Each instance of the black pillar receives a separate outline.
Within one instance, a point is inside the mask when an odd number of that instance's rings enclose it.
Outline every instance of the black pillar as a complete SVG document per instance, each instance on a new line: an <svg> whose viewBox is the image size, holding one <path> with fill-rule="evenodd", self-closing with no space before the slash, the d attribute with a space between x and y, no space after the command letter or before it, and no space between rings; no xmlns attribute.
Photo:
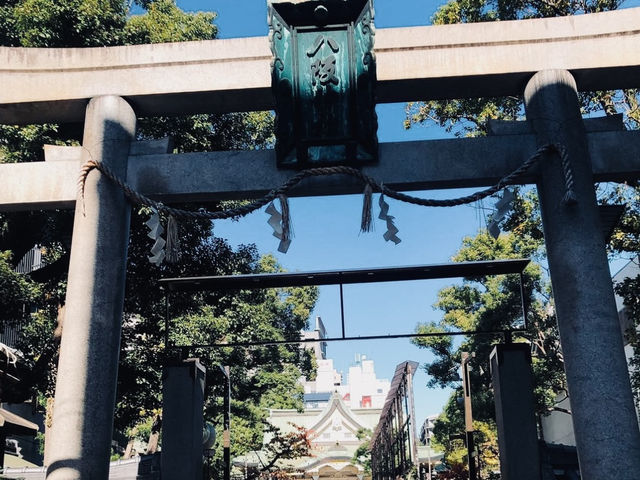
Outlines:
<svg viewBox="0 0 640 480"><path fill-rule="evenodd" d="M540 459L536 426L530 348L528 344L517 343L505 345L496 345L490 355L491 374L495 400L501 475L502 480L541 480Z"/></svg>
<svg viewBox="0 0 640 480"><path fill-rule="evenodd" d="M162 430L163 434L162 445L162 478L190 480L202 480L203 468L203 409L204 401L205 369L197 359L189 359L165 368L163 376L163 409Z"/></svg>

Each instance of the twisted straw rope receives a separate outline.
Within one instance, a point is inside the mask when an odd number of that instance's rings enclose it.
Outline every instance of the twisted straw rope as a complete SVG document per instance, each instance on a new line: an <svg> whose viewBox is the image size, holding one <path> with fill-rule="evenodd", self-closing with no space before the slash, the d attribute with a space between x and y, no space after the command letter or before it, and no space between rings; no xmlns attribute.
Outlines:
<svg viewBox="0 0 640 480"><path fill-rule="evenodd" d="M428 207L449 207L471 203L497 193L507 185L514 183L522 175L547 154L559 154L562 165L566 192L562 202L568 205L576 203L573 175L566 150L561 144L548 144L540 148L518 168L501 179L498 183L493 186L466 196L452 199L424 199L398 192L379 182L355 168L342 166L312 168L304 170L289 179L279 187L272 190L262 197L242 206L222 211L210 212L205 210L191 211L169 207L138 192L118 177L105 165L92 159L83 165L78 183L81 196L84 203L84 189L87 177L91 170L96 169L124 191L126 197L135 204L143 205L177 218L208 219L214 220L225 219L244 216L264 206L279 196L285 194L305 179L311 177L335 175L348 175L360 179L365 185L369 185L374 191L403 202Z"/></svg>

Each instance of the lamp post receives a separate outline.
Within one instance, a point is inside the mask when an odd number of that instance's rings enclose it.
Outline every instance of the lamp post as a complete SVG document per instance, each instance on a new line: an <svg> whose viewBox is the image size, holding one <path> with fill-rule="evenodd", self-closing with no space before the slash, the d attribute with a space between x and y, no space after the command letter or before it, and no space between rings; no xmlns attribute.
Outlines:
<svg viewBox="0 0 640 480"><path fill-rule="evenodd" d="M230 371L229 366L219 366L224 376L224 386L225 388L223 410L223 450L224 472L224 480L230 480L231 467L230 444L230 400L231 396L230 383Z"/></svg>
<svg viewBox="0 0 640 480"><path fill-rule="evenodd" d="M305 168L311 166L344 164L357 165L377 161L377 122L374 93L376 75L375 71L373 11L371 0L314 0L296 3L271 0L269 6L270 40L273 54L272 73L272 87L276 103L276 154L278 166L284 168Z"/></svg>
<svg viewBox="0 0 640 480"><path fill-rule="evenodd" d="M430 421L428 417L427 420L427 436L426 441L427 445L428 461L428 475L427 480L431 480L432 478L431 452L431 435L432 435L430 427Z"/></svg>
<svg viewBox="0 0 640 480"><path fill-rule="evenodd" d="M471 391L470 378L469 374L470 370L469 362L470 356L468 352L462 352L462 358L461 362L462 372L462 381L464 396L465 430L465 434L468 457L469 480L477 480L477 471L475 461L475 454L472 418Z"/></svg>

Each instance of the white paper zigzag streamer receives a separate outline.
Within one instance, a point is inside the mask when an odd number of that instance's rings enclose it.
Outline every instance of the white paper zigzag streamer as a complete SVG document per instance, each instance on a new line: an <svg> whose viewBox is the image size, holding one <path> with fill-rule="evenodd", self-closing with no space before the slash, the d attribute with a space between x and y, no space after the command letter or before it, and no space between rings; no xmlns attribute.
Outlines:
<svg viewBox="0 0 640 480"><path fill-rule="evenodd" d="M272 201L267 207L265 211L270 217L267 223L273 228L273 236L279 239L280 241L278 249L281 253L286 253L290 245L291 241L290 239L284 239L282 222L283 218L281 213L277 209Z"/></svg>
<svg viewBox="0 0 640 480"><path fill-rule="evenodd" d="M155 243L151 249L152 256L148 258L151 263L159 266L163 261L165 257L165 252L164 248L166 243L161 235L164 233L164 229L161 224L158 211L154 209L153 213L149 219L145 224L150 230L148 233L148 237L152 239Z"/></svg>
<svg viewBox="0 0 640 480"><path fill-rule="evenodd" d="M387 226L387 231L383 234L383 238L387 241L392 241L395 245L400 244L401 240L396 234L400 231L395 225L393 221L395 217L388 215L389 206L384 199L384 195L381 194L379 199L380 213L378 218L386 222Z"/></svg>

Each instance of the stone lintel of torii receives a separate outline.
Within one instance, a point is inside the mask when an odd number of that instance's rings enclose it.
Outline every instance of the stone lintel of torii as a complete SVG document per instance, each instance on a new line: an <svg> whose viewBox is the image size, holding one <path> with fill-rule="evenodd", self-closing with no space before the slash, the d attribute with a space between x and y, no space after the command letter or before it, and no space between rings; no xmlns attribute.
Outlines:
<svg viewBox="0 0 640 480"><path fill-rule="evenodd" d="M636 480L640 467L640 442L593 186L593 181L635 179L640 176L640 143L637 132L625 132L613 127L597 127L580 117L576 91L640 87L640 8L572 17L477 24L377 30L378 102L524 94L528 122L496 126L494 137L380 145L380 162L363 170L388 185L405 190L487 185L513 170L543 145L560 142L566 149L574 174L577 205L563 205L563 171L557 159L549 158L523 180L538 185L550 268L583 480L606 478L615 470L618 480ZM0 166L0 211L33 208L73 208L77 194L78 168L90 158L102 162L141 191L164 201L234 198L263 193L294 174L276 169L273 152L228 152L174 155L163 153L166 146L138 145L134 142L136 117L151 115L272 109L269 66L271 59L266 38L87 49L40 49L0 48L0 123L75 122L85 120L83 149L49 149L46 162ZM61 347L47 479L106 479L112 428L130 210L123 193L96 171L88 175L82 209L76 208L66 305L65 326ZM302 184L296 195L361 192L361 185L335 177Z"/></svg>
<svg viewBox="0 0 640 480"><path fill-rule="evenodd" d="M266 110L273 108L270 66L272 58L267 37L246 38L117 47L32 49L0 47L0 123L82 122L88 99L102 95L116 95L125 98L139 116L170 114ZM377 102L383 103L433 99L521 95L526 82L535 72L550 69L571 70L580 91L636 87L640 72L640 7L580 16L456 25L379 29L374 33L377 77Z"/></svg>
<svg viewBox="0 0 640 480"><path fill-rule="evenodd" d="M275 154L274 150L227 151L174 154L159 151L158 147L149 148L147 142L135 142L129 155L126 180L136 191L165 203L257 198L283 183L292 176L292 171L275 169ZM379 150L380 160L378 164L362 167L363 172L395 190L403 191L490 186L520 166L536 149L535 136L530 133L515 133L473 138L381 143ZM44 162L0 164L0 172L4 185L0 198L0 211L74 208L78 187L78 174L82 161L82 148L46 145ZM601 119L586 119L587 137L595 181L628 181L638 177L640 151L640 131L620 131L615 124L591 131L589 127ZM288 194L292 197L362 193L362 182L349 176L310 177ZM531 171L519 178L517 184L535 183L538 169L534 167ZM515 122L516 131L521 131L526 122ZM401 158L402 162L393 163L394 158Z"/></svg>

